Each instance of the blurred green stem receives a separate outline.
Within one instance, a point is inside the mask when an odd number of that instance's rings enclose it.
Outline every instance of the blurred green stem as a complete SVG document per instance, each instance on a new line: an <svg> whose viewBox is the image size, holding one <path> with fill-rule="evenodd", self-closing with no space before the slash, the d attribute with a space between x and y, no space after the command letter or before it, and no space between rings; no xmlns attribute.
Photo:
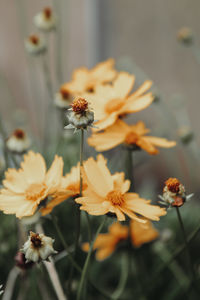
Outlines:
<svg viewBox="0 0 200 300"><path fill-rule="evenodd" d="M133 158L133 152L134 152L133 150L128 148L127 146L126 148L126 156L125 165L127 178L129 179L131 183L130 187L130 191L135 191L134 175Z"/></svg>
<svg viewBox="0 0 200 300"><path fill-rule="evenodd" d="M178 219L181 229L185 245L185 248L187 256L188 263L188 267L190 271L192 278L193 280L195 277L195 275L192 262L190 252L189 245L188 243L186 234L184 226L180 212L179 208L177 206L176 209Z"/></svg>
<svg viewBox="0 0 200 300"><path fill-rule="evenodd" d="M126 254L128 253L124 253L124 254L121 261L121 275L119 281L118 286L114 293L112 295L112 299L114 300L118 300L124 291L128 276L129 262L129 255Z"/></svg>
<svg viewBox="0 0 200 300"><path fill-rule="evenodd" d="M77 300L80 300L84 298L82 298L84 286L85 282L86 283L88 267L89 267L90 260L93 249L94 244L97 237L101 231L104 225L106 218L106 216L104 216L102 221L99 226L97 230L94 238L90 245L90 248L87 255L82 272L79 286L77 296Z"/></svg>
<svg viewBox="0 0 200 300"><path fill-rule="evenodd" d="M57 218L52 214L51 213L51 218L54 226L56 230L62 244L65 250L68 255L67 257L68 257L71 263L74 267L79 273L82 273L82 269L81 268L76 262L71 254L68 249L69 248L61 232L57 222ZM88 280L90 284L97 292L103 296L104 296L105 299L112 300L112 298L105 292L94 283L90 280Z"/></svg>

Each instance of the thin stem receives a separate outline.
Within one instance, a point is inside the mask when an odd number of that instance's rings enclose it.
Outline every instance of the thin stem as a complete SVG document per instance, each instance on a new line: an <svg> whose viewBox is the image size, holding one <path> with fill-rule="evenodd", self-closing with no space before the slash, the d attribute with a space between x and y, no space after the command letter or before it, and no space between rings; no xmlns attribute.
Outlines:
<svg viewBox="0 0 200 300"><path fill-rule="evenodd" d="M57 223L57 219L56 218L53 214L51 215L53 224L57 232L61 242L63 246L64 247L67 254L67 256L72 264L76 269L79 273L82 273L82 269L81 268L76 262L73 258L71 254L68 249L69 248L63 236ZM103 296L104 296L104 298L112 300L111 299L111 298L107 293L103 291L94 283L90 280L89 281L90 285L98 292Z"/></svg>
<svg viewBox="0 0 200 300"><path fill-rule="evenodd" d="M188 266L190 270L192 277L193 280L195 276L194 272L191 258L190 251L188 243L186 234L184 226L180 212L179 208L177 207L176 206L176 210L179 222L183 236L184 241L185 245L186 252L187 254Z"/></svg>
<svg viewBox="0 0 200 300"><path fill-rule="evenodd" d="M43 261L44 264L49 275L51 282L56 293L58 299L61 300L67 300L67 298L63 291L62 286L60 282L58 274L56 269L55 266L54 262L52 258L50 258L49 262L45 261ZM44 231L42 226L39 222L36 226L36 231L38 231L44 233Z"/></svg>
<svg viewBox="0 0 200 300"><path fill-rule="evenodd" d="M17 278L21 271L16 266L12 268L8 276L7 283L6 281L6 286L4 292L2 300L11 300L13 295L15 285Z"/></svg>
<svg viewBox="0 0 200 300"><path fill-rule="evenodd" d="M83 153L84 137L84 129L81 129L81 134L80 149L80 198L82 195L82 185L83 183L82 180L83 182L82 178L82 174L81 169L83 165Z"/></svg>
<svg viewBox="0 0 200 300"><path fill-rule="evenodd" d="M129 257L125 252L125 254L122 259L121 270L121 274L118 285L117 289L115 291L112 296L112 299L115 300L119 299L123 292L124 291L128 276L129 262Z"/></svg>
<svg viewBox="0 0 200 300"><path fill-rule="evenodd" d="M77 296L77 300L80 300L82 295L82 290L83 292L84 285L86 281L87 273L90 261L91 256L93 249L94 243L97 237L101 231L104 225L106 218L106 216L104 216L103 220L98 228L94 238L90 245L90 248L88 252L87 257L85 261L81 277L80 284L78 290Z"/></svg>
<svg viewBox="0 0 200 300"><path fill-rule="evenodd" d="M127 177L131 182L130 191L135 191L134 175L133 160L133 150L129 149L130 148L126 147L126 160L125 165L126 167Z"/></svg>

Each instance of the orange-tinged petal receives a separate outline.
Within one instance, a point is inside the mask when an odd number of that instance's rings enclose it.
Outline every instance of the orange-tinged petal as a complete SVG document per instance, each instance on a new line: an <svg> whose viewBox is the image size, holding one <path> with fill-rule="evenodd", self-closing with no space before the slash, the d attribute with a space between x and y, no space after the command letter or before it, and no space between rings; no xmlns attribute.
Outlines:
<svg viewBox="0 0 200 300"><path fill-rule="evenodd" d="M105 207L101 205L97 204L88 204L90 205L85 204L87 205L82 205L80 208L80 209L88 212L89 214L94 215L103 215L107 213L108 213L108 209ZM79 203L77 200L76 198L76 202Z"/></svg>
<svg viewBox="0 0 200 300"><path fill-rule="evenodd" d="M152 155L155 155L159 153L158 149L151 143L149 142L151 141L146 140L146 137L142 137L137 141L136 145L137 143L137 147L138 146L147 152Z"/></svg>
<svg viewBox="0 0 200 300"><path fill-rule="evenodd" d="M133 209L132 208L130 209L126 207L122 206L124 207L121 207L121 210L128 216L132 219L138 222L144 223L147 221L145 221L141 218L137 217L135 213L133 213Z"/></svg>
<svg viewBox="0 0 200 300"><path fill-rule="evenodd" d="M46 177L45 182L47 186L48 186L50 190L52 190L60 184L63 173L63 161L62 157L59 157L56 155L52 164L46 175Z"/></svg>
<svg viewBox="0 0 200 300"><path fill-rule="evenodd" d="M160 216L162 216L166 215L166 210L156 205L152 205L150 204L150 200L146 200L141 198L136 199L132 199L132 193L127 193L125 196L126 203L126 207L131 210L149 219L158 221L160 218Z"/></svg>
<svg viewBox="0 0 200 300"><path fill-rule="evenodd" d="M122 143L123 143L124 140L127 133L127 127L126 125L124 126L125 123L120 120L116 120L118 121L113 125L106 129L105 130L104 132L100 133L93 133L91 137L88 140L88 144L91 146L96 147L94 148L98 151L103 151L111 149Z"/></svg>
<svg viewBox="0 0 200 300"><path fill-rule="evenodd" d="M26 176L26 180L29 184L34 183L39 183L43 181L45 177L46 169L46 165L44 159L41 154L32 152L33 151L29 151L28 154L24 155L24 160L21 164L21 167L24 172L24 176Z"/></svg>
<svg viewBox="0 0 200 300"><path fill-rule="evenodd" d="M114 189L119 190L120 190L122 194L124 194L128 191L130 187L130 182L131 184L130 180L125 180L125 174L122 172L118 173L118 172L113 175L112 176L114 183Z"/></svg>
<svg viewBox="0 0 200 300"><path fill-rule="evenodd" d="M157 238L159 234L157 230L155 229L150 221L148 221L144 224L138 222L132 221L131 222L131 238L132 242L135 247L139 247L145 243L151 242Z"/></svg>
<svg viewBox="0 0 200 300"><path fill-rule="evenodd" d="M152 103L154 99L152 95L152 93L148 93L138 98L135 98L135 97L131 95L127 100L126 102L119 112L119 114L132 113L140 111L146 108Z"/></svg>
<svg viewBox="0 0 200 300"><path fill-rule="evenodd" d="M132 96L137 97L141 96L148 90L149 90L152 85L152 81L148 80L146 80L132 95Z"/></svg>
<svg viewBox="0 0 200 300"><path fill-rule="evenodd" d="M3 180L3 185L7 188L16 193L23 193L28 186L28 184L26 181L26 176L25 178L24 173L20 168L19 170L13 169L8 169L5 173L5 180Z"/></svg>
<svg viewBox="0 0 200 300"><path fill-rule="evenodd" d="M170 148L175 146L176 144L176 142L174 141L170 141L164 138L155 137L151 136L146 136L148 137L144 137L145 140L156 146L166 148Z"/></svg>
<svg viewBox="0 0 200 300"><path fill-rule="evenodd" d="M114 112L108 115L103 119L96 122L95 124L96 128L93 128L93 131L96 132L104 129L112 125L116 122L117 119L119 114L117 113L119 112Z"/></svg>
<svg viewBox="0 0 200 300"><path fill-rule="evenodd" d="M113 69L113 68L115 61L113 59L109 59L96 65L91 71L91 76L95 76L93 77L99 79L99 81L103 82L107 82L113 80L117 73L117 71Z"/></svg>
<svg viewBox="0 0 200 300"><path fill-rule="evenodd" d="M82 164L87 178L86 180L93 188L98 195L105 197L108 193L110 191L113 189L113 184L111 175L107 167L106 166L106 161L101 154L98 157L98 165L93 158L90 158Z"/></svg>
<svg viewBox="0 0 200 300"><path fill-rule="evenodd" d="M134 75L130 75L129 73L125 72L120 72L117 77L113 84L114 92L116 98L124 98L128 96L128 95L131 91L133 87L135 79Z"/></svg>
<svg viewBox="0 0 200 300"><path fill-rule="evenodd" d="M106 259L108 257L114 252L115 248L116 247L106 247L97 251L96 256L97 260L101 261L102 260Z"/></svg>

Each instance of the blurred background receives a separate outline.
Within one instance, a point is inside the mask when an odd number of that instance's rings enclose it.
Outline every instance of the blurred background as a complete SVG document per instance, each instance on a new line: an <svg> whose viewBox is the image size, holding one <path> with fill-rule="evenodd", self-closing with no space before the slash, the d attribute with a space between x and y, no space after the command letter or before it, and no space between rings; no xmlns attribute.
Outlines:
<svg viewBox="0 0 200 300"><path fill-rule="evenodd" d="M53 7L58 17L58 26L56 31L49 33L46 38L48 43L47 61L54 94L58 90L61 84L70 80L73 70L81 66L92 67L97 63L111 57L115 58L117 69L127 71L136 75L136 87L147 79L151 79L154 83L152 90L157 100L146 110L129 117L129 121L133 122L142 119L152 131L152 135L164 137L177 140L177 147L167 150L162 150L159 155L152 157L145 153L137 152L134 155L136 189L141 195L157 201L157 196L162 190L164 181L169 177L178 177L185 185L188 193L195 192L195 198L192 205L197 206L200 193L199 181L200 151L199 118L200 102L199 98L200 88L199 82L200 74L200 35L199 18L200 2L196 0L59 0L52 1L32 0L18 0L12 1L0 0L0 102L1 118L8 135L17 127L21 127L26 130L35 143L32 148L36 149L44 137L44 122L49 122L49 132L54 138L60 129L58 114L54 123L47 111L47 105L51 100L47 91L42 56L32 57L24 50L24 39L29 35L37 32L33 24L33 17L46 6ZM193 37L193 43L186 45L177 40L177 34L183 26L191 29ZM113 171L119 171L123 169L121 152L117 149L109 162ZM85 156L96 155L94 149L88 147ZM78 159L78 149L75 150L76 157L67 163L71 166ZM65 143L59 154L65 155ZM50 158L54 156L55 147L51 152ZM10 218L13 229L15 225L14 220ZM111 151L104 154L111 158Z"/></svg>

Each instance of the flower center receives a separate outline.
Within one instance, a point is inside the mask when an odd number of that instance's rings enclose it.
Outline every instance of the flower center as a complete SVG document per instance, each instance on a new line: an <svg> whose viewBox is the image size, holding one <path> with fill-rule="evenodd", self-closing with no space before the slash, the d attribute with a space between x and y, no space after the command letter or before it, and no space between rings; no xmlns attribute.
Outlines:
<svg viewBox="0 0 200 300"><path fill-rule="evenodd" d="M120 99L113 99L111 100L107 103L105 107L105 111L110 114L111 113L117 111L123 106L124 102L124 100Z"/></svg>
<svg viewBox="0 0 200 300"><path fill-rule="evenodd" d="M39 42L39 37L35 35L33 35L29 37L29 39L31 43L37 45Z"/></svg>
<svg viewBox="0 0 200 300"><path fill-rule="evenodd" d="M179 181L177 178L169 178L165 183L165 184L170 192L174 193L178 193L179 191L180 182Z"/></svg>
<svg viewBox="0 0 200 300"><path fill-rule="evenodd" d="M76 113L79 114L83 114L88 108L88 102L83 98L78 98L76 99L75 99L71 105L72 106L72 110Z"/></svg>
<svg viewBox="0 0 200 300"><path fill-rule="evenodd" d="M47 18L45 19L50 19L52 14L52 10L48 7L43 10L44 16Z"/></svg>
<svg viewBox="0 0 200 300"><path fill-rule="evenodd" d="M71 93L67 90L63 88L61 88L60 91L61 94L63 99L68 101L68 99L69 101L71 97Z"/></svg>
<svg viewBox="0 0 200 300"><path fill-rule="evenodd" d="M134 132L130 132L126 135L125 139L125 143L129 145L137 144L135 143L137 142L139 137L138 134L137 134Z"/></svg>
<svg viewBox="0 0 200 300"><path fill-rule="evenodd" d="M30 232L30 236L31 242L33 247L37 249L41 247L42 245L42 241L38 233Z"/></svg>
<svg viewBox="0 0 200 300"><path fill-rule="evenodd" d="M123 205L125 201L124 198L123 194L119 191L112 191L108 193L106 197L106 200L112 203L114 206L119 205L119 206Z"/></svg>
<svg viewBox="0 0 200 300"><path fill-rule="evenodd" d="M45 197L46 195L46 185L42 183L43 184L39 183L33 183L35 184L31 184L26 191L26 199L32 201L38 201L36 200L41 199Z"/></svg>
<svg viewBox="0 0 200 300"><path fill-rule="evenodd" d="M14 136L18 139L24 139L25 135L24 131L21 129L16 129L13 133Z"/></svg>

